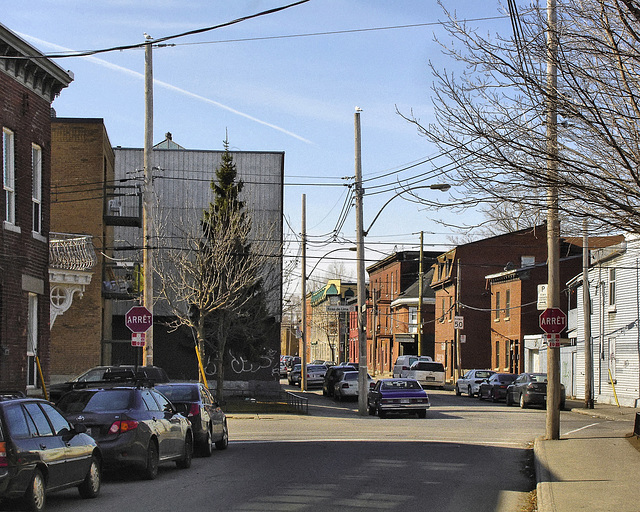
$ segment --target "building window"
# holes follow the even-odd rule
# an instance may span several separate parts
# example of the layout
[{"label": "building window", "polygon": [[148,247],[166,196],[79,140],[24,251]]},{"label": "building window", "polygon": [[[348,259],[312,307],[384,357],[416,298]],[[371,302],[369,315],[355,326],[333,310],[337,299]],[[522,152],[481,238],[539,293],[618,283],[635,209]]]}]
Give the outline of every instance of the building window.
[{"label": "building window", "polygon": [[449,296],[449,302],[448,317],[448,321],[451,322],[453,318],[453,308],[454,310],[453,303],[453,297],[451,296]]},{"label": "building window", "polygon": [[616,303],[616,268],[610,268],[608,274],[609,272],[609,299],[608,303],[610,309],[615,309]]},{"label": "building window", "polygon": [[42,151],[40,147],[32,143],[32,192],[33,218],[32,231],[35,233],[41,234],[42,230],[42,209],[41,205],[42,199]]},{"label": "building window", "polygon": [[442,313],[440,318],[440,322],[443,323],[444,323],[445,317],[445,299],[443,296],[441,304],[442,308]]},{"label": "building window", "polygon": [[34,293],[29,293],[28,299],[27,336],[27,387],[36,387],[37,383],[37,364],[36,359],[38,347],[38,296]]},{"label": "building window", "polygon": [[413,334],[417,333],[417,307],[409,307],[408,318],[408,332]]},{"label": "building window", "polygon": [[5,193],[5,201],[6,205],[5,214],[5,221],[12,225],[16,225],[15,212],[15,162],[14,139],[14,133],[3,127],[3,186]]},{"label": "building window", "polygon": [[510,310],[511,306],[510,301],[511,303],[510,291],[508,288],[505,292],[505,320],[508,320],[510,317]]},{"label": "building window", "polygon": [[500,293],[498,290],[495,294],[495,302],[494,317],[494,321],[499,321],[500,317],[501,300]]},{"label": "building window", "polygon": [[500,364],[500,344],[499,340],[496,340],[495,345],[495,368],[499,370]]},{"label": "building window", "polygon": [[527,267],[531,267],[535,265],[535,256],[522,256],[521,259],[521,267],[523,268]]}]

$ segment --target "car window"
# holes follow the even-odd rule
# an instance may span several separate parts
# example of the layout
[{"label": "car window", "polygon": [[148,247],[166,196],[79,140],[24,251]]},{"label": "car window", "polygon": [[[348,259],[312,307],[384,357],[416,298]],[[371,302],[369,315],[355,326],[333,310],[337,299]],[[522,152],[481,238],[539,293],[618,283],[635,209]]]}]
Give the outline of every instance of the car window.
[{"label": "car window", "polygon": [[148,388],[143,390],[141,390],[140,395],[147,409],[151,411],[160,411],[161,409],[159,405],[156,401]]},{"label": "car window", "polygon": [[95,368],[86,372],[77,378],[77,382],[89,382],[102,380],[105,372],[105,368]]},{"label": "car window", "polygon": [[547,382],[547,375],[545,374],[532,374],[531,376],[531,380],[535,382],[538,382],[543,383]]},{"label": "car window", "polygon": [[53,436],[53,431],[44,413],[40,408],[37,403],[26,403],[25,408],[30,417],[32,418],[37,430],[39,436]]},{"label": "car window", "polygon": [[193,385],[184,385],[162,386],[156,385],[155,389],[161,393],[171,401],[184,401],[195,402],[199,399],[197,386]]},{"label": "car window", "polygon": [[389,390],[396,390],[417,389],[421,389],[421,388],[417,381],[409,380],[403,381],[398,380],[394,381],[385,381],[382,385],[382,389]]},{"label": "car window", "polygon": [[487,371],[479,371],[477,372],[476,373],[476,378],[480,378],[485,379],[483,378],[488,378],[495,372]]},{"label": "car window", "polygon": [[170,402],[166,397],[154,390],[149,391],[155,399],[159,405],[159,410],[168,412],[173,410],[173,407]]},{"label": "car window", "polygon": [[57,404],[58,408],[65,413],[92,412],[117,411],[131,408],[132,390],[124,389],[119,389],[115,390],[107,390],[72,392],[65,394]]},{"label": "car window", "polygon": [[11,436],[17,438],[28,438],[32,436],[32,433],[29,428],[27,422],[22,406],[18,404],[10,405],[5,408],[4,415],[5,422],[8,427]]},{"label": "car window", "polygon": [[44,411],[49,419],[54,431],[55,435],[61,435],[65,431],[70,432],[71,428],[67,420],[51,405],[46,403],[42,403],[41,406]]}]

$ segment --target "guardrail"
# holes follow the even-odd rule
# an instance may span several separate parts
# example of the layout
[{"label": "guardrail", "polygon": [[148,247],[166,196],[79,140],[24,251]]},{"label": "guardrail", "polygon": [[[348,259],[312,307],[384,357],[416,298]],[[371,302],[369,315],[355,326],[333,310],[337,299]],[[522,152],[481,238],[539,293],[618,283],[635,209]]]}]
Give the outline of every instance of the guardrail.
[{"label": "guardrail", "polygon": [[288,391],[284,391],[285,399],[288,405],[296,410],[296,412],[304,414],[308,414],[308,399],[295,394]]}]

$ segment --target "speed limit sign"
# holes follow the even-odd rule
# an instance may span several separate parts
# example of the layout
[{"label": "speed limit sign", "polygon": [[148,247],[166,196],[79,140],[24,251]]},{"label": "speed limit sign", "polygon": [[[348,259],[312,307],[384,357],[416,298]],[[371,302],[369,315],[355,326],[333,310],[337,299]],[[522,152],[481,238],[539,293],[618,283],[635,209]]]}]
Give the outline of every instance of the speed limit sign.
[{"label": "speed limit sign", "polygon": [[459,330],[465,329],[464,328],[464,317],[462,316],[454,316],[454,329]]}]

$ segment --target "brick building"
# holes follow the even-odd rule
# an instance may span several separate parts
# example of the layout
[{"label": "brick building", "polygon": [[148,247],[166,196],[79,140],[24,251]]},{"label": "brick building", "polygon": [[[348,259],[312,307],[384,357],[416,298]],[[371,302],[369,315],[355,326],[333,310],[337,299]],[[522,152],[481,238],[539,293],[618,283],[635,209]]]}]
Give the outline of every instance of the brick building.
[{"label": "brick building", "polygon": [[111,339],[111,319],[112,301],[103,291],[103,282],[114,282],[113,237],[112,215],[108,207],[114,181],[114,155],[103,119],[65,118],[53,118],[51,124],[51,230],[60,233],[80,233],[90,236],[97,252],[100,256],[94,269],[95,276],[83,291],[81,300],[56,320],[51,330],[51,382],[64,380],[93,366],[128,361],[113,361],[107,351],[103,352],[102,339]]},{"label": "brick building", "polygon": [[3,193],[1,197],[2,224],[0,235],[0,388],[38,392],[38,360],[46,382],[49,371],[49,314],[50,310],[48,269],[50,216],[49,212],[50,192],[51,104],[55,98],[73,79],[71,73],[61,68],[4,26],[0,25],[0,128],[2,137]]}]

